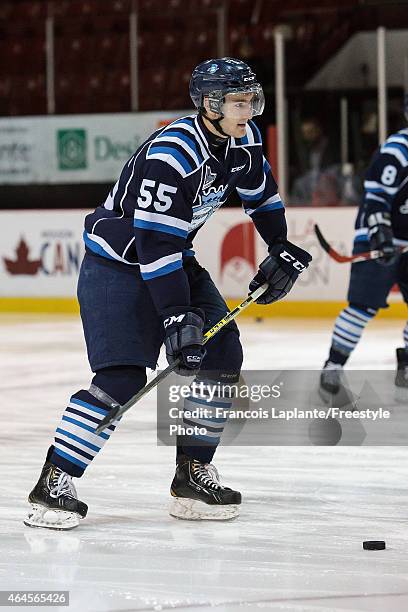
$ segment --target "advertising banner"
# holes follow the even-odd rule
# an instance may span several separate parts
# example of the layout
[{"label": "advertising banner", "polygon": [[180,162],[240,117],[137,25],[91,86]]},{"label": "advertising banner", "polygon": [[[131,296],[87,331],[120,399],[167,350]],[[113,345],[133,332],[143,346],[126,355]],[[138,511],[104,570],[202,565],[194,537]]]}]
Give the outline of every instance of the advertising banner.
[{"label": "advertising banner", "polygon": [[14,118],[0,119],[0,184],[28,184],[33,183],[48,184],[83,183],[116,181],[125,162],[152,132],[178,117],[186,115],[191,111],[180,111],[137,113],[130,113]]},{"label": "advertising banner", "polygon": [[0,297],[74,297],[76,293],[76,284],[84,249],[82,237],[84,216],[89,211],[51,211],[40,210],[36,211],[9,211],[0,213],[1,230],[0,283]]},{"label": "advertising banner", "polygon": [[[314,232],[314,224],[318,223],[322,231],[337,250],[344,252],[351,253],[353,238],[353,231],[356,209],[352,208],[289,208],[287,209],[288,239],[310,252],[314,258],[312,264],[299,278],[295,286],[286,299],[292,301],[333,301],[344,300],[348,282],[349,266],[336,263],[321,249]],[[249,282],[256,272],[258,265],[267,255],[267,247],[257,232],[251,220],[239,209],[227,209],[216,214],[208,221],[205,231],[199,232],[195,240],[195,249],[201,262],[209,271],[222,293],[230,298],[239,298],[244,295]]]},{"label": "advertising banner", "polygon": [[[82,237],[84,216],[89,212],[84,210],[62,211],[39,210],[0,212],[2,234],[0,253],[0,296],[74,297],[76,293],[76,281],[84,249]],[[288,208],[287,213],[289,239],[313,254],[313,264],[302,274],[285,301],[336,301],[345,299],[350,266],[332,261],[319,245],[313,230],[314,224],[318,223],[323,233],[336,249],[351,254],[355,208]],[[210,273],[222,294],[227,298],[241,298],[246,295],[249,282],[255,273],[259,264],[267,255],[266,245],[258,235],[252,222],[240,209],[218,210],[198,234],[193,244],[197,259]]]}]

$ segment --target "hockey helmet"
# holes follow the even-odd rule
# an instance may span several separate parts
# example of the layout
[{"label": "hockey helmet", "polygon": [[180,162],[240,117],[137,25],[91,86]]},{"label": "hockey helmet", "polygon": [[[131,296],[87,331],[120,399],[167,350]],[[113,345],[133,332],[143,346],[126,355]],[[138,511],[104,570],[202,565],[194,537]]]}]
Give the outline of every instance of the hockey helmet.
[{"label": "hockey helmet", "polygon": [[204,97],[208,97],[209,107],[211,111],[224,116],[225,112],[225,95],[230,94],[245,94],[252,93],[251,106],[252,116],[261,115],[264,109],[265,101],[261,85],[257,82],[256,75],[246,63],[240,60],[224,57],[224,58],[207,60],[199,64],[193,71],[189,89],[191,98],[196,108],[202,112],[204,108]]}]

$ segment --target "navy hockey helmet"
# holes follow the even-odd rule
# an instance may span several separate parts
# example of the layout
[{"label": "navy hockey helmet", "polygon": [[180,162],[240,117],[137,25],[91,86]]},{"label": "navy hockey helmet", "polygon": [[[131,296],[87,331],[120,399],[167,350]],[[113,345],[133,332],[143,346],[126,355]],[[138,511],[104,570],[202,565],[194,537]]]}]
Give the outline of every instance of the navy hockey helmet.
[{"label": "navy hockey helmet", "polygon": [[199,111],[203,111],[204,107],[204,97],[208,97],[210,111],[223,115],[223,107],[225,95],[231,93],[254,93],[251,103],[253,116],[262,114],[265,103],[263,91],[261,85],[257,82],[256,75],[246,63],[240,60],[224,57],[225,58],[207,60],[199,64],[193,71],[189,89],[191,98],[195,106]]}]

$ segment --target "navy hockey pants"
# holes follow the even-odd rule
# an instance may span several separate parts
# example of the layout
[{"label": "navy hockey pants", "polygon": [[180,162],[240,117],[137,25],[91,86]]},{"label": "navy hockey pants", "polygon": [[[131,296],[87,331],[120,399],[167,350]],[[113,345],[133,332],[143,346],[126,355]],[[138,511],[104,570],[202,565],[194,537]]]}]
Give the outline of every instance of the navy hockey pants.
[{"label": "navy hockey pants", "polygon": [[[158,316],[147,288],[140,275],[138,268],[118,263],[87,253],[82,264],[78,284],[78,297],[89,362],[93,372],[110,366],[135,365],[155,369],[161,345],[164,337],[162,324]],[[183,265],[188,277],[191,295],[191,306],[203,308],[206,317],[205,330],[210,328],[225,315],[228,309],[226,304],[207,271],[198,264],[194,257],[188,257],[184,261]],[[233,320],[206,345],[207,353],[203,361],[202,370],[239,370],[242,362],[242,351],[239,340],[239,332],[236,324]],[[226,337],[233,337],[232,342]]]},{"label": "navy hockey pants", "polygon": [[[368,261],[352,264],[351,269],[349,287],[347,299],[349,303],[367,307],[373,309],[388,308],[387,298],[390,291],[394,284],[398,284],[402,295],[405,302],[408,303],[408,254],[404,254],[398,258],[396,262],[389,266],[384,266],[374,261]],[[357,242],[353,250],[353,254],[357,254],[369,250],[368,242]]]}]

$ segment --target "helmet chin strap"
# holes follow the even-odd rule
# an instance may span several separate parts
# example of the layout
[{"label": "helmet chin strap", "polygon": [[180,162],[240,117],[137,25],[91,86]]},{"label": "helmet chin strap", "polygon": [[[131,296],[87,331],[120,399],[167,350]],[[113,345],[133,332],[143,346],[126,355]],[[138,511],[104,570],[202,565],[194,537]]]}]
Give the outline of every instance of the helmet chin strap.
[{"label": "helmet chin strap", "polygon": [[230,137],[223,129],[221,126],[222,117],[218,119],[211,119],[208,117],[206,109],[204,108],[205,109],[200,109],[200,113],[206,120],[210,122],[217,131],[225,137],[228,138]]}]

